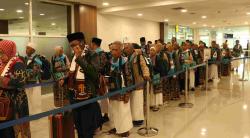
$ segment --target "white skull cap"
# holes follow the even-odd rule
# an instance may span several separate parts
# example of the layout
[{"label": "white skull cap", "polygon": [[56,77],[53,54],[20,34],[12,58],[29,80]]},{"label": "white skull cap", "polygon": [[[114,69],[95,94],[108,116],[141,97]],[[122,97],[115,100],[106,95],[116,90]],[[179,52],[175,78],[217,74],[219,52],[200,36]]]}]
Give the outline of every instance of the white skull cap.
[{"label": "white skull cap", "polygon": [[27,47],[33,48],[35,51],[36,48],[34,44],[35,43],[29,42],[27,45]]}]

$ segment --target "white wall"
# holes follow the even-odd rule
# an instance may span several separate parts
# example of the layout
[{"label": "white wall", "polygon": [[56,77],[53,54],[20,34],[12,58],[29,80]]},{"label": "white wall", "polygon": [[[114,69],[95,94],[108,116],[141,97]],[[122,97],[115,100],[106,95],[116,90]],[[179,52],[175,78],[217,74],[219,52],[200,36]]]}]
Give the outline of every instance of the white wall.
[{"label": "white wall", "polygon": [[97,16],[97,36],[103,40],[102,45],[103,49],[108,50],[108,44],[118,40],[121,41],[130,42],[134,42],[139,43],[139,39],[143,36],[146,37],[146,41],[150,41],[155,42],[153,41],[160,38],[160,29],[159,24],[158,22],[148,21],[130,18],[127,18],[118,16],[102,14],[98,13]]}]

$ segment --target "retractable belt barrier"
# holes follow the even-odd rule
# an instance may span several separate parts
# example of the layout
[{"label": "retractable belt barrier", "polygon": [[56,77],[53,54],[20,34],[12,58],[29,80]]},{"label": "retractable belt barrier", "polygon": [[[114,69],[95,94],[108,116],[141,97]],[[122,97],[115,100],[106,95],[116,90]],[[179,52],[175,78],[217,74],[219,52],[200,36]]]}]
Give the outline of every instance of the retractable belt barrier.
[{"label": "retractable belt barrier", "polygon": [[[51,110],[44,112],[32,115],[18,119],[9,121],[2,123],[0,123],[0,130],[6,128],[20,124],[40,119],[50,115],[54,115],[60,113],[61,113],[75,109],[91,103],[97,102],[97,101],[111,97],[118,94],[124,94],[138,87],[146,84],[146,81],[144,81],[128,87],[125,87],[120,90],[115,91],[113,92],[109,92],[103,96],[99,96],[91,99],[74,104],[69,105],[56,109]],[[30,88],[40,86],[47,86],[51,85],[55,83],[55,81],[48,81],[48,82],[36,84],[26,85],[25,88]],[[161,78],[162,79],[168,78],[177,75],[186,71],[187,70],[183,69],[182,70],[175,72],[177,73],[170,74]],[[189,67],[188,70],[196,68],[203,66],[206,66],[206,63],[204,63],[191,67]],[[250,56],[246,57],[235,58],[231,59],[232,60],[230,61],[243,59],[250,58]],[[151,81],[152,83],[152,80]]]}]

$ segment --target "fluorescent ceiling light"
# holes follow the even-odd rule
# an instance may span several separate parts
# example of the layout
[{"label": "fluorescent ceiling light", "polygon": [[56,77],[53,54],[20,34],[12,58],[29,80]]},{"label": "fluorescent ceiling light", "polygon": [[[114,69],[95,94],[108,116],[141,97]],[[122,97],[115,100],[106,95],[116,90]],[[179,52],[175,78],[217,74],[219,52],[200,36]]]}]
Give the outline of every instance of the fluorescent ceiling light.
[{"label": "fluorescent ceiling light", "polygon": [[27,2],[23,4],[28,5],[30,4]]},{"label": "fluorescent ceiling light", "polygon": [[182,9],[181,12],[183,13],[185,13],[189,10],[185,9]]},{"label": "fluorescent ceiling light", "polygon": [[23,13],[23,10],[16,10],[17,13]]},{"label": "fluorescent ceiling light", "polygon": [[40,13],[40,16],[44,16],[45,14],[44,13]]},{"label": "fluorescent ceiling light", "polygon": [[0,8],[0,11],[4,11],[5,9]]},{"label": "fluorescent ceiling light", "polygon": [[201,16],[202,19],[206,19],[208,17],[206,16]]},{"label": "fluorescent ceiling light", "polygon": [[19,17],[19,19],[24,19],[24,17]]},{"label": "fluorescent ceiling light", "polygon": [[105,6],[109,6],[109,3],[107,2],[103,2],[102,5]]},{"label": "fluorescent ceiling light", "polygon": [[142,13],[138,13],[137,16],[143,16],[143,14]]},{"label": "fluorescent ceiling light", "polygon": [[164,19],[165,23],[166,22],[170,21],[168,19]]},{"label": "fluorescent ceiling light", "polygon": [[52,26],[55,26],[57,24],[55,23],[51,23]]}]

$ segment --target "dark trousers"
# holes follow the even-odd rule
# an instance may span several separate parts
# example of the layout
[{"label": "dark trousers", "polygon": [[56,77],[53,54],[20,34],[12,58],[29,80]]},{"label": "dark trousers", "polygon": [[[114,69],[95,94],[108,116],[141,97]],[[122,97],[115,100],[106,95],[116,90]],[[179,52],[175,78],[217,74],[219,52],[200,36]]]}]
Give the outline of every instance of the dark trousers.
[{"label": "dark trousers", "polygon": [[1,129],[0,132],[0,138],[15,138],[15,133],[13,127],[8,127],[10,128]]},{"label": "dark trousers", "polygon": [[93,136],[95,132],[95,130],[101,126],[102,124],[101,118],[102,119],[100,107],[98,103],[96,102],[84,106],[74,110],[73,111],[75,126],[77,130],[78,136],[78,138],[93,138]]}]

